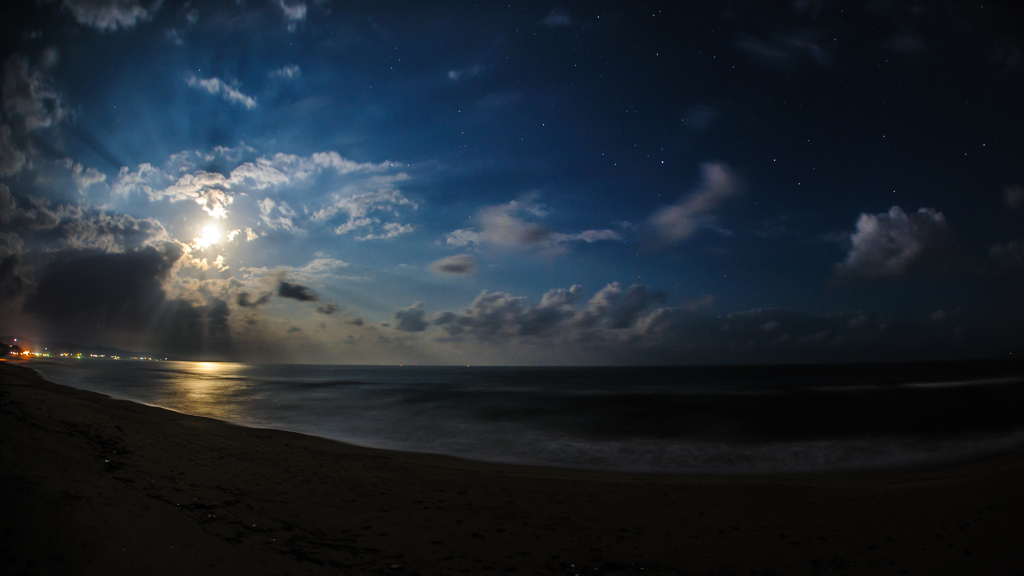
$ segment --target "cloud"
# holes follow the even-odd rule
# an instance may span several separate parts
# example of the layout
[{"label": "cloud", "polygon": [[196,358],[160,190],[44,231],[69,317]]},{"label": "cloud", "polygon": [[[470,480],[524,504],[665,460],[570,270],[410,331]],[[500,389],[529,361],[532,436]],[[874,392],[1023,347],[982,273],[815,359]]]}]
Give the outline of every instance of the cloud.
[{"label": "cloud", "polygon": [[198,78],[194,74],[190,74],[185,78],[188,86],[201,90],[203,90],[212,95],[220,95],[228,102],[239,104],[248,109],[254,109],[257,105],[255,98],[247,95],[216,77],[205,79]]},{"label": "cloud", "polygon": [[278,286],[278,296],[285,298],[301,301],[316,301],[320,298],[308,287],[297,284],[290,283],[282,279]]},{"label": "cloud", "polygon": [[78,23],[95,28],[101,31],[116,31],[119,27],[123,29],[133,27],[138,22],[151,20],[153,15],[160,7],[162,0],[156,0],[146,7],[138,0],[63,0],[63,7],[69,11]]},{"label": "cloud", "polygon": [[888,212],[876,214],[862,213],[856,222],[856,231],[850,235],[850,248],[845,260],[835,265],[835,272],[841,275],[867,277],[891,277],[903,275],[912,266],[932,258],[941,258],[941,249],[948,241],[949,232],[947,222],[943,214],[931,208],[922,208],[907,216],[899,206],[893,206]]},{"label": "cloud", "polygon": [[286,19],[289,32],[293,32],[297,29],[297,22],[305,20],[307,11],[307,5],[303,2],[299,2],[292,4],[285,3],[285,0],[277,0],[277,4],[281,9]]},{"label": "cloud", "polygon": [[587,230],[576,234],[553,233],[536,223],[525,220],[524,216],[528,215],[537,218],[544,218],[548,213],[544,205],[535,203],[529,198],[494,206],[485,207],[478,212],[476,220],[480,223],[480,230],[459,229],[445,235],[445,243],[450,246],[459,247],[487,244],[503,248],[551,247],[556,244],[579,241],[590,243],[605,240],[619,240],[623,238],[621,234],[612,230]]},{"label": "cloud", "polygon": [[[271,229],[294,230],[295,227],[292,219],[297,215],[284,201],[278,203],[268,197],[258,203],[261,212],[260,217],[263,222]],[[275,217],[273,213],[275,209],[279,215]]]},{"label": "cloud", "polygon": [[683,120],[683,126],[687,128],[700,131],[708,129],[718,116],[717,112],[714,108],[705,105],[697,104],[689,108]]},{"label": "cloud", "polygon": [[50,78],[41,71],[30,66],[26,58],[16,55],[8,58],[3,65],[3,84],[0,90],[8,123],[14,118],[22,118],[26,131],[54,127],[72,116],[66,107],[60,94],[54,86]]},{"label": "cloud", "polygon": [[227,328],[229,310],[222,299],[203,290],[191,290],[186,297],[170,298],[167,293],[176,262],[184,255],[178,243],[168,242],[163,244],[120,253],[110,253],[97,250],[64,250],[46,255],[48,261],[39,266],[33,289],[22,307],[22,313],[37,321],[52,339],[91,342],[111,342],[115,345],[156,349],[167,355],[181,355],[193,358],[225,358],[231,356],[232,340]]},{"label": "cloud", "polygon": [[602,230],[586,230],[580,233],[572,234],[551,233],[550,238],[551,241],[557,243],[581,241],[589,244],[600,241],[611,240],[622,240],[623,236],[618,232],[607,229]]},{"label": "cloud", "polygon": [[663,292],[649,292],[645,286],[632,285],[624,289],[620,283],[615,282],[608,285],[595,294],[589,302],[586,310],[581,318],[581,322],[586,325],[592,325],[596,323],[602,323],[609,328],[614,329],[628,328],[633,325],[641,313],[652,303],[665,301],[667,295]]},{"label": "cloud", "polygon": [[1024,243],[1017,241],[1012,241],[1007,243],[999,244],[992,246],[989,252],[990,256],[1000,271],[1011,272],[1020,272],[1024,271]]},{"label": "cloud", "polygon": [[[116,198],[127,198],[133,194],[143,194],[153,201],[167,200],[173,203],[191,199],[214,218],[225,218],[229,213],[229,208],[239,194],[260,192],[264,194],[290,186],[312,183],[317,176],[323,173],[341,175],[386,171],[391,163],[360,163],[343,158],[336,151],[317,152],[308,157],[279,153],[241,162],[242,155],[256,151],[244,145],[234,149],[218,147],[209,152],[185,151],[171,155],[161,168],[144,162],[133,171],[123,166],[111,185],[111,197]],[[295,231],[298,215],[287,203],[264,196],[264,200],[256,203],[263,223],[269,228]],[[345,188],[355,190],[362,186],[388,187],[390,183],[408,177],[404,175],[377,178]],[[237,163],[227,176],[217,172],[208,172],[197,167],[219,161]],[[245,237],[251,241],[258,235],[247,228]],[[384,234],[395,232],[387,229]]]},{"label": "cloud", "polygon": [[14,221],[19,214],[19,210],[16,201],[11,193],[9,188],[6,184],[0,183],[0,225],[8,224]]},{"label": "cloud", "polygon": [[739,180],[724,163],[706,162],[701,165],[702,179],[697,188],[674,204],[660,208],[649,218],[649,225],[663,242],[672,243],[686,240],[702,229],[715,227],[717,220],[711,213],[727,200],[737,195],[741,189]]},{"label": "cloud", "polygon": [[327,315],[331,315],[338,312],[340,310],[340,306],[335,303],[326,303],[317,307],[317,312],[321,314]]},{"label": "cloud", "polygon": [[434,261],[430,266],[434,272],[444,274],[471,274],[475,272],[476,266],[475,261],[470,255],[454,255]]},{"label": "cloud", "polygon": [[734,47],[739,51],[744,52],[754,57],[755,62],[786,70],[795,70],[804,62],[809,61],[816,65],[821,66],[829,64],[832,59],[830,52],[816,41],[817,34],[811,31],[804,31],[788,35],[777,34],[765,39],[747,34],[740,34],[734,42]]},{"label": "cloud", "polygon": [[143,247],[161,245],[171,240],[162,223],[154,218],[138,218],[125,214],[113,213],[80,206],[60,204],[52,207],[48,201],[36,198],[29,198],[24,202],[28,208],[19,207],[6,185],[0,183],[0,227],[12,226],[39,231],[53,231],[60,240],[59,249],[64,250],[96,250],[108,253],[121,253],[136,250]]},{"label": "cloud", "polygon": [[106,181],[106,175],[91,167],[84,167],[81,163],[75,162],[70,158],[64,158],[63,165],[71,171],[73,180],[76,184],[80,194],[84,194],[87,188],[95,184]]},{"label": "cloud", "polygon": [[500,292],[482,291],[463,312],[442,312],[431,319],[433,324],[441,327],[451,337],[467,335],[487,341],[525,336],[532,337],[558,335],[571,340],[585,339],[597,331],[605,332],[629,328],[634,325],[641,314],[651,303],[664,300],[665,294],[660,292],[651,293],[644,287],[635,285],[624,289],[620,283],[613,283],[600,290],[581,311],[573,307],[582,293],[581,286],[575,285],[568,289],[553,289],[544,294],[539,304],[535,306],[526,305],[524,298]]},{"label": "cloud", "polygon": [[546,27],[553,28],[570,26],[573,21],[569,15],[559,10],[553,10],[541,21]]},{"label": "cloud", "polygon": [[234,197],[229,191],[232,183],[221,174],[200,171],[195,174],[185,174],[172,185],[160,192],[151,192],[151,199],[166,197],[172,202],[189,199],[193,200],[214,219],[225,219],[228,213],[227,207],[233,203]]},{"label": "cloud", "polygon": [[[335,234],[340,235],[362,229],[369,229],[367,234],[359,238],[360,240],[393,238],[413,231],[413,226],[396,222],[381,224],[380,216],[389,214],[397,218],[399,207],[407,206],[414,210],[418,208],[417,204],[403,195],[401,191],[393,187],[394,183],[409,178],[404,172],[393,176],[376,176],[357,186],[348,186],[330,195],[328,202],[311,216],[314,221],[329,222],[341,213],[347,214],[347,219],[334,229]],[[363,192],[366,187],[377,188],[375,191]],[[378,233],[372,233],[376,227]]]},{"label": "cloud", "polygon": [[6,123],[0,123],[0,176],[10,176],[19,173],[25,164],[26,159],[25,155],[14,143],[11,137],[11,129]]},{"label": "cloud", "polygon": [[161,245],[171,240],[163,225],[154,218],[136,218],[126,214],[103,212],[75,207],[58,210],[60,220],[59,229],[64,238],[65,247],[78,250],[94,249],[109,253],[122,253],[148,246]]},{"label": "cloud", "polygon": [[262,292],[256,300],[251,300],[248,292],[243,291],[238,293],[236,299],[236,304],[241,307],[256,308],[269,302],[273,292]]},{"label": "cloud", "polygon": [[475,64],[475,65],[462,69],[450,69],[447,75],[450,81],[457,81],[464,76],[476,76],[481,74],[486,71],[486,67],[480,64]]},{"label": "cloud", "polygon": [[422,302],[418,302],[407,308],[398,310],[394,314],[397,329],[404,332],[421,332],[427,329],[428,325],[424,318],[425,313]]},{"label": "cloud", "polygon": [[1018,186],[1005,189],[1004,194],[1004,200],[1007,206],[1012,209],[1015,210],[1024,205],[1024,187]]},{"label": "cloud", "polygon": [[26,286],[25,282],[19,273],[18,269],[20,261],[20,254],[9,254],[0,258],[0,310],[13,306],[22,293]]},{"label": "cloud", "polygon": [[57,325],[70,324],[93,327],[97,332],[106,329],[140,329],[149,325],[154,315],[165,303],[164,282],[183,253],[176,244],[168,242],[160,246],[151,246],[123,253],[109,253],[93,249],[60,252],[42,271],[33,294],[26,300],[23,310],[30,315]]},{"label": "cloud", "polygon": [[322,255],[302,266],[281,266],[274,269],[246,267],[240,269],[247,286],[271,285],[276,286],[286,278],[290,278],[297,283],[302,285],[323,286],[333,279],[339,278],[338,271],[348,267],[348,263]]},{"label": "cloud", "polygon": [[295,79],[301,76],[301,67],[295,64],[291,64],[272,71],[269,74],[271,78],[275,78],[289,80]]}]

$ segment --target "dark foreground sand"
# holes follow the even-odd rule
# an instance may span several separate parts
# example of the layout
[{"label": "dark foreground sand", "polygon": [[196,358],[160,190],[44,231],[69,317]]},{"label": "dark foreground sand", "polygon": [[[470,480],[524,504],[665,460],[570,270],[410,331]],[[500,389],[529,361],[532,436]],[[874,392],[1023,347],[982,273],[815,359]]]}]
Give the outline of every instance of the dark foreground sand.
[{"label": "dark foreground sand", "polygon": [[907,574],[1024,575],[1024,455],[1014,454],[946,470],[868,475],[769,477],[662,477],[616,475],[474,463],[451,458],[365,449],[292,433],[247,428],[122,401],[45,382],[26,368],[0,362],[0,570],[4,574],[366,574],[613,574]]}]

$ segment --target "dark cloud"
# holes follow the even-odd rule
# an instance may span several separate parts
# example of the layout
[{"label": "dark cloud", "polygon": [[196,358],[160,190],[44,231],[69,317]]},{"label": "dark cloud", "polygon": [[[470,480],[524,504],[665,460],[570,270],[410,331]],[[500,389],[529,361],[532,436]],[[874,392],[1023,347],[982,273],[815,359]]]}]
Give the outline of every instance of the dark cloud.
[{"label": "dark cloud", "polygon": [[950,234],[945,216],[933,208],[921,208],[915,213],[907,214],[898,206],[893,206],[888,212],[876,214],[861,213],[856,225],[856,231],[850,235],[850,248],[845,260],[835,265],[835,272],[842,276],[877,277],[890,277],[903,275],[912,267],[924,264],[944,264],[952,255]]},{"label": "dark cloud", "polygon": [[248,292],[239,292],[236,298],[236,304],[241,307],[250,307],[255,308],[269,302],[273,292],[262,292],[256,300],[250,300],[250,296]]},{"label": "dark cloud", "polygon": [[1018,186],[1010,187],[1004,190],[1004,200],[1007,206],[1012,209],[1015,210],[1024,205],[1024,187]]},{"label": "dark cloud", "polygon": [[632,285],[624,289],[620,283],[615,282],[600,290],[589,302],[584,319],[584,323],[602,323],[612,329],[621,329],[631,327],[643,311],[655,302],[664,302],[667,298],[667,294],[660,291],[651,293],[645,286]]},{"label": "dark cloud", "polygon": [[0,232],[0,257],[5,257],[8,255],[22,252],[23,242],[18,234],[11,232]]},{"label": "dark cloud", "polygon": [[295,284],[282,280],[279,285],[278,290],[278,296],[301,301],[318,301],[318,296],[312,290],[305,286]]},{"label": "dark cloud", "polygon": [[6,119],[19,118],[22,122],[19,127],[11,123],[11,128],[22,128],[27,131],[43,128],[54,127],[69,118],[71,114],[59,93],[48,76],[31,66],[26,58],[16,55],[8,58],[3,64],[3,83],[0,89]]},{"label": "dark cloud", "polygon": [[394,315],[397,329],[404,332],[421,332],[427,329],[428,324],[424,319],[425,313],[422,302],[418,302],[407,308],[396,311]]},{"label": "dark cloud", "polygon": [[171,242],[158,249],[153,246],[126,253],[112,254],[96,250],[70,251],[62,254],[44,270],[38,281],[35,292],[25,303],[24,311],[30,315],[57,323],[93,321],[101,325],[112,324],[138,328],[146,325],[152,312],[165,300],[163,284],[173,266],[182,255],[181,248]]},{"label": "dark cloud", "polygon": [[362,327],[365,323],[363,318],[359,317],[353,319],[348,321],[347,323],[358,327]]},{"label": "dark cloud", "polygon": [[208,335],[213,338],[229,338],[228,322],[230,311],[226,301],[218,298],[211,298],[206,307],[207,327]]},{"label": "dark cloud", "polygon": [[8,187],[4,184],[0,182],[0,227],[12,223],[19,214],[18,208],[17,204]]},{"label": "dark cloud", "polygon": [[0,260],[0,309],[13,302],[20,296],[24,288],[25,284],[18,272],[18,268],[20,261],[19,254],[10,254]]},{"label": "dark cloud", "polygon": [[1012,241],[1007,243],[999,244],[992,246],[989,253],[1000,272],[1013,272],[1015,273],[1024,272],[1024,244],[1018,241]]},{"label": "dark cloud", "polygon": [[470,255],[454,255],[436,261],[431,264],[431,269],[435,272],[445,274],[471,274],[476,271],[475,261]]},{"label": "dark cloud", "polygon": [[164,287],[183,252],[179,244],[169,242],[156,246],[149,246],[122,253],[111,253],[98,250],[67,250],[57,253],[50,262],[42,266],[21,311],[42,322],[50,338],[86,343],[97,342],[114,342],[123,347],[156,350],[165,355],[195,358],[230,358],[233,352],[229,323],[230,310],[226,301],[201,290],[192,292],[189,298],[168,298]]},{"label": "dark cloud", "polygon": [[652,303],[665,300],[665,294],[661,292],[650,293],[645,287],[635,285],[624,289],[620,283],[612,283],[601,290],[589,301],[585,310],[578,310],[574,307],[583,289],[577,284],[568,289],[554,289],[546,292],[537,306],[526,305],[524,298],[498,292],[483,291],[460,313],[447,311],[434,316],[432,323],[442,328],[451,336],[469,335],[485,340],[523,336],[539,336],[559,334],[565,338],[578,339],[593,330],[615,330],[632,326],[644,310]]},{"label": "dark cloud", "polygon": [[335,303],[326,303],[317,307],[317,312],[322,314],[329,315],[336,313],[340,310],[340,306]]},{"label": "dark cloud", "polygon": [[4,123],[0,123],[0,176],[10,176],[19,173],[26,162],[26,156],[13,141],[10,127]]}]

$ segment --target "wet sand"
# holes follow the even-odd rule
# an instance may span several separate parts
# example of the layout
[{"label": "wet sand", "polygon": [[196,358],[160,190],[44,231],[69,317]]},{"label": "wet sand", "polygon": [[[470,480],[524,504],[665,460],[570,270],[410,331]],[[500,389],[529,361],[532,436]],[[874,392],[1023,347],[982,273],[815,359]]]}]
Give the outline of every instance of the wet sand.
[{"label": "wet sand", "polygon": [[716,477],[642,476],[487,464],[437,456],[367,449],[289,432],[247,428],[125,401],[46,382],[22,365],[0,361],[0,573],[5,574],[471,574],[689,574],[788,575],[813,574],[1024,574],[1024,454],[1015,453],[942,470],[838,475]]}]

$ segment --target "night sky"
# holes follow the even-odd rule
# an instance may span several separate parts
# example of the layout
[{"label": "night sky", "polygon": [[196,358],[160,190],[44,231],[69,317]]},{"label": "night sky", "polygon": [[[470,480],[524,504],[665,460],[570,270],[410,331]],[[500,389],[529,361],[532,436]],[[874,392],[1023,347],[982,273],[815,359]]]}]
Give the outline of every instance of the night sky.
[{"label": "night sky", "polygon": [[886,2],[516,3],[429,2],[53,0],[3,8],[0,127],[0,335],[111,346],[181,358],[338,363],[533,364],[751,363],[986,358],[1024,345],[1024,11],[1013,3]]}]

